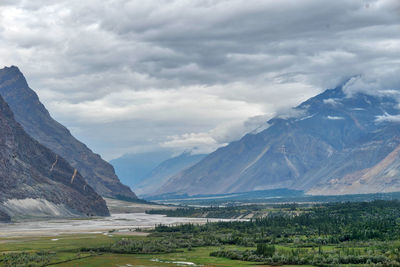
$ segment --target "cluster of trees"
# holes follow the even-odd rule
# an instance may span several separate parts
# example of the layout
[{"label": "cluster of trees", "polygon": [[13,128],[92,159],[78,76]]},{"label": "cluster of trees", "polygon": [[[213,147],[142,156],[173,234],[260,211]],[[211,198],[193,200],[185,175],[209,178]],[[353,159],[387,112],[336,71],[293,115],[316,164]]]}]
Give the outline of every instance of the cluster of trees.
[{"label": "cluster of trees", "polygon": [[30,253],[22,252],[24,253],[8,253],[4,254],[0,257],[0,261],[1,265],[3,265],[7,267],[28,267],[43,266],[48,265],[53,255],[52,254],[48,252],[44,252]]},{"label": "cluster of trees", "polygon": [[297,250],[279,250],[268,255],[259,254],[257,250],[244,250],[246,251],[235,250],[225,251],[221,250],[210,253],[210,256],[227,258],[235,260],[239,260],[257,262],[263,262],[264,264],[275,265],[282,265],[286,264],[293,265],[303,265],[326,266],[337,266],[342,264],[369,265],[375,264],[375,266],[400,266],[400,262],[389,258],[384,255],[373,255],[341,254],[341,250],[334,251],[314,253],[311,251],[304,251],[300,252]]},{"label": "cluster of trees", "polygon": [[265,206],[259,205],[251,205],[247,206],[235,206],[221,207],[217,206],[197,208],[189,207],[182,208],[178,208],[174,210],[151,210],[145,212],[148,214],[161,214],[166,215],[169,217],[187,217],[218,218],[222,218],[226,219],[243,217],[252,214],[265,210]]},{"label": "cluster of trees", "polygon": [[310,243],[315,245],[324,244],[335,244],[346,241],[379,240],[385,241],[400,239],[400,201],[372,201],[374,202],[346,203],[340,203],[319,205],[311,208],[306,208],[298,210],[296,216],[292,213],[282,212],[278,212],[272,213],[268,216],[244,222],[235,221],[229,222],[225,222],[209,223],[205,225],[182,225],[170,227],[164,226],[156,227],[155,232],[208,232],[214,235],[220,232],[231,232],[229,233],[250,237],[257,243],[263,242],[268,243],[280,242],[289,243]]},{"label": "cluster of trees", "polygon": [[205,234],[198,235],[191,233],[175,233],[173,235],[157,234],[153,235],[153,238],[148,238],[141,240],[126,238],[119,240],[108,246],[82,248],[81,252],[102,252],[124,254],[149,254],[166,253],[177,252],[181,249],[185,248],[190,249],[197,247],[212,246],[217,246],[222,244],[219,239],[211,235]]},{"label": "cluster of trees", "polygon": [[240,205],[220,206],[202,207],[198,208],[190,207],[178,208],[174,210],[169,210],[161,209],[149,210],[145,212],[148,214],[160,214],[165,215],[168,217],[178,217],[211,218],[220,218],[225,219],[238,218],[242,218],[251,215],[252,218],[258,218],[266,216],[289,215],[294,215],[293,211],[296,211],[301,205],[294,203],[289,204],[281,204],[259,205]]},{"label": "cluster of trees", "polygon": [[151,239],[139,240],[123,238],[123,239],[117,241],[113,244],[108,246],[104,246],[93,248],[81,248],[81,252],[95,252],[99,253],[103,252],[123,254],[142,254],[165,253],[176,252],[178,247],[176,240],[157,240]]}]

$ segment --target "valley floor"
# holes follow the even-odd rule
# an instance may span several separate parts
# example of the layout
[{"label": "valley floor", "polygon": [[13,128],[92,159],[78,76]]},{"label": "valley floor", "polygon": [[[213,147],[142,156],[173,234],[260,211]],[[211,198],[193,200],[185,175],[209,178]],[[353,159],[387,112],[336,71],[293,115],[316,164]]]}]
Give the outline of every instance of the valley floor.
[{"label": "valley floor", "polygon": [[0,223],[0,237],[22,237],[53,236],[57,236],[61,234],[77,234],[100,233],[116,232],[121,234],[126,233],[133,236],[135,229],[150,229],[159,224],[172,225],[187,223],[195,223],[202,224],[208,221],[217,221],[221,219],[189,218],[177,218],[167,217],[164,215],[150,215],[143,213],[133,213],[131,214],[114,214],[110,217],[87,219],[55,219],[43,221],[17,222],[16,223],[4,224]]},{"label": "valley floor", "polygon": [[[371,202],[354,202],[307,205],[288,204],[268,207],[274,211],[268,212],[266,216],[247,221],[197,218],[167,217],[159,214],[119,214],[107,219],[50,221],[0,225],[0,266],[166,266],[270,266],[290,266],[294,264],[301,266],[400,266],[400,201],[373,201]],[[166,213],[170,216],[194,216],[205,214],[223,217],[240,216],[245,213],[265,212],[266,207],[255,205],[248,206],[178,209]],[[37,224],[43,228],[34,232],[31,226]],[[86,233],[88,224],[97,226]],[[19,229],[24,233],[14,234]]]}]

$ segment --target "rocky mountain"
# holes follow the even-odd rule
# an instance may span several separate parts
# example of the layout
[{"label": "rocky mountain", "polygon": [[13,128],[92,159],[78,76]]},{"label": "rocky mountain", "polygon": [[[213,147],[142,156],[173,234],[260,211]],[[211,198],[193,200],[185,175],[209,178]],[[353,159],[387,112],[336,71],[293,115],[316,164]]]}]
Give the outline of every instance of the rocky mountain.
[{"label": "rocky mountain", "polygon": [[72,136],[68,129],[53,119],[36,94],[28,85],[23,75],[17,67],[7,67],[0,70],[0,94],[9,105],[15,115],[15,119],[20,123],[28,134],[41,143],[65,159],[75,168],[79,171],[90,186],[98,193],[103,196],[112,197],[121,197],[135,199],[136,195],[132,192],[130,188],[122,184],[116,175],[112,166],[101,158],[99,155],[94,153],[85,145]]},{"label": "rocky mountain", "polygon": [[71,216],[85,216],[96,215],[105,216],[109,214],[105,201],[87,184],[79,172],[65,160],[29,136],[15,120],[12,112],[6,102],[0,96],[0,213],[0,221],[9,221],[14,217]]},{"label": "rocky mountain", "polygon": [[124,184],[128,185],[136,190],[136,186],[142,182],[145,178],[149,176],[153,169],[157,167],[162,161],[169,159],[172,155],[172,151],[162,150],[160,151],[147,152],[132,154],[127,154],[120,157],[116,159],[111,160],[110,162],[114,167],[118,176]]},{"label": "rocky mountain", "polygon": [[173,157],[164,161],[151,171],[149,175],[143,179],[140,183],[136,185],[136,192],[139,196],[143,196],[150,195],[160,189],[169,178],[174,175],[192,166],[202,160],[206,155],[204,154],[192,155],[186,152],[179,155],[180,156]]},{"label": "rocky mountain", "polygon": [[400,191],[400,112],[398,102],[392,97],[380,95],[380,96],[358,93],[346,95],[341,86],[327,91],[306,101],[294,109],[298,115],[290,118],[277,117],[268,121],[269,128],[257,134],[248,134],[241,139],[217,150],[195,165],[170,179],[156,194],[210,194],[240,192],[281,188],[300,189],[309,194],[344,194]]}]

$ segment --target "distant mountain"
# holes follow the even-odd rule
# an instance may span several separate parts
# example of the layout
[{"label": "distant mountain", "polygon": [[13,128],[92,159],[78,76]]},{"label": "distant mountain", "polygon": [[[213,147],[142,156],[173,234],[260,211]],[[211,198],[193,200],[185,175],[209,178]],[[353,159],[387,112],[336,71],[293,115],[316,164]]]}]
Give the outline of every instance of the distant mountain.
[{"label": "distant mountain", "polygon": [[172,152],[165,150],[160,151],[148,152],[133,154],[127,154],[119,158],[109,161],[114,167],[117,174],[120,178],[123,183],[128,185],[136,190],[136,186],[146,177],[150,175],[151,171],[155,168],[162,162],[168,159],[172,156]]},{"label": "distant mountain", "polygon": [[143,179],[140,183],[136,185],[136,192],[139,196],[143,196],[150,195],[155,192],[162,187],[165,182],[173,175],[178,173],[192,166],[202,160],[206,156],[205,154],[193,155],[187,152],[166,160],[161,163],[155,168],[151,171],[149,175]]},{"label": "distant mountain", "polygon": [[105,201],[88,185],[78,171],[70,166],[68,162],[29,136],[15,120],[12,111],[0,96],[0,213],[0,221],[9,221],[13,218],[30,216],[39,217],[48,216],[52,217],[56,216],[60,217],[81,215],[85,216],[96,215],[104,216],[109,214]]},{"label": "distant mountain", "polygon": [[30,89],[23,75],[17,67],[7,67],[0,70],[0,94],[9,105],[15,115],[15,119],[20,123],[28,134],[47,147],[64,158],[75,168],[80,172],[89,185],[93,187],[95,191],[103,196],[114,197],[136,198],[136,195],[132,192],[130,188],[122,184],[116,175],[112,166],[101,158],[98,154],[93,153],[88,147],[73,137],[68,129],[53,119],[43,105],[34,91]]},{"label": "distant mountain", "polygon": [[156,194],[215,194],[284,188],[302,190],[310,194],[323,194],[328,195],[400,191],[400,113],[398,101],[386,96],[373,96],[360,93],[348,96],[343,91],[341,86],[327,91],[308,100],[294,109],[299,115],[294,118],[275,118],[269,121],[269,128],[257,134],[248,134],[241,139],[217,150],[195,165],[170,179]]}]

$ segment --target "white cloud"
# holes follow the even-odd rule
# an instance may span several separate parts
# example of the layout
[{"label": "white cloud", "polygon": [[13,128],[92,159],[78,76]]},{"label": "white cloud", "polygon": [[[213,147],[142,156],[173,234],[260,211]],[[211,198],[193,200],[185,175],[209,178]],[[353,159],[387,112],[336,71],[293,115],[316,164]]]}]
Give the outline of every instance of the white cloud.
[{"label": "white cloud", "polygon": [[337,99],[331,98],[327,99],[324,99],[323,102],[324,104],[328,104],[334,106],[338,105],[340,103]]},{"label": "white cloud", "polygon": [[358,92],[375,95],[389,95],[394,97],[398,97],[400,92],[400,65],[396,65],[385,68],[373,70],[367,70],[362,74],[351,78],[344,86],[344,90],[346,94],[350,96]]},{"label": "white cloud", "polygon": [[267,115],[258,115],[242,121],[234,121],[230,123],[224,123],[220,124],[215,128],[207,132],[193,133],[187,133],[180,135],[170,136],[168,141],[162,143],[162,146],[180,151],[190,151],[194,154],[211,153],[219,147],[226,145],[230,142],[237,140],[244,136],[245,134],[250,133],[254,134],[263,130],[269,127],[267,120],[271,117]]},{"label": "white cloud", "polygon": [[327,119],[332,120],[344,120],[344,118],[339,116],[327,116]]},{"label": "white cloud", "polygon": [[391,115],[386,113],[383,115],[377,116],[375,121],[378,122],[384,122],[386,121],[391,122],[396,122],[396,123],[400,122],[400,115]]}]

